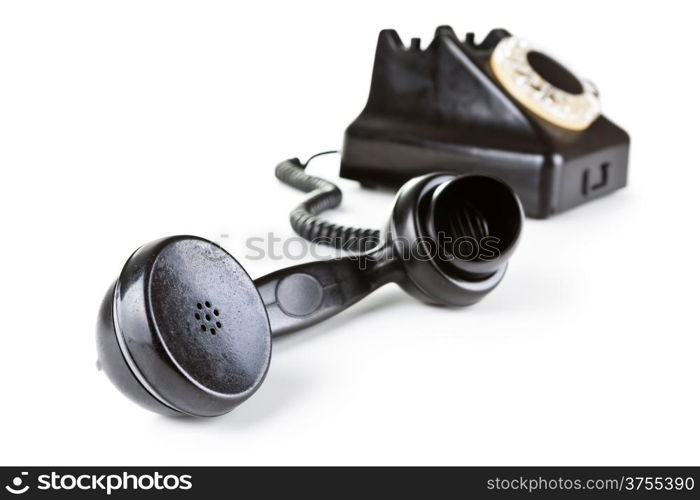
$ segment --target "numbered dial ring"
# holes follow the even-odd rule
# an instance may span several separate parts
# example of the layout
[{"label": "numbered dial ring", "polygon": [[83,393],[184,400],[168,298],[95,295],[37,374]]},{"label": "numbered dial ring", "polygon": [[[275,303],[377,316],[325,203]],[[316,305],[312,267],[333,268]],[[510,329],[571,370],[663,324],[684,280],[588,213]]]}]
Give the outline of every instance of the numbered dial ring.
[{"label": "numbered dial ring", "polygon": [[584,130],[600,115],[601,109],[598,93],[591,83],[581,80],[557,61],[525,40],[515,37],[509,37],[500,41],[492,53],[490,65],[498,81],[521,105],[542,118],[560,127],[571,130]]}]

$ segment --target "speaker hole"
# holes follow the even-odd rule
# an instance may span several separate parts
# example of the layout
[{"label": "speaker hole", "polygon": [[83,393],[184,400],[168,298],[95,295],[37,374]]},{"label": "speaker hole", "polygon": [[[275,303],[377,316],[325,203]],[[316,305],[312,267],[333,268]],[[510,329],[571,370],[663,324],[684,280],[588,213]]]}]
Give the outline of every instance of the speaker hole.
[{"label": "speaker hole", "polygon": [[213,311],[215,316],[219,316],[219,311],[220,310],[216,309]]},{"label": "speaker hole", "polygon": [[219,328],[223,327],[222,326],[221,322],[217,321],[216,323],[216,327]]},{"label": "speaker hole", "polygon": [[197,308],[201,310],[202,308],[203,307],[201,303],[197,303]]},{"label": "speaker hole", "polygon": [[203,324],[201,324],[200,328],[203,332],[206,331],[206,326]]},{"label": "speaker hole", "polygon": [[214,328],[211,328],[210,331],[211,334],[214,335],[216,334],[216,332]]},{"label": "speaker hole", "polygon": [[206,300],[205,305],[208,309],[209,308],[211,307],[211,303],[207,301]]},{"label": "speaker hole", "polygon": [[211,320],[211,316],[208,314],[207,313],[205,317],[207,321],[210,321]]},{"label": "speaker hole", "polygon": [[199,313],[195,313],[195,317],[198,321],[199,319],[200,321],[201,317]]}]

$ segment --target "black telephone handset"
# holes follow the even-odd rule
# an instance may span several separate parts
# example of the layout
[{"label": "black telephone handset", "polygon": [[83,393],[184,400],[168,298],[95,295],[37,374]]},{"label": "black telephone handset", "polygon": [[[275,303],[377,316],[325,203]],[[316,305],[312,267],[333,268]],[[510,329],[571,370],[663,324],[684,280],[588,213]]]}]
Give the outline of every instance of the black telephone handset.
[{"label": "black telephone handset", "polygon": [[253,281],[234,257],[215,244],[194,236],[168,237],[142,246],[129,258],[116,282],[107,291],[100,310],[97,334],[99,363],[114,384],[133,400],[150,410],[169,415],[213,416],[225,414],[250,396],[261,384],[269,366],[272,337],[308,327],[342,311],[386,283],[395,282],[414,297],[428,303],[459,307],[473,304],[490,292],[501,280],[518,241],[522,225],[522,210],[516,195],[506,184],[489,177],[433,173],[411,180],[398,192],[387,230],[373,249],[334,260],[306,263],[277,271]]}]

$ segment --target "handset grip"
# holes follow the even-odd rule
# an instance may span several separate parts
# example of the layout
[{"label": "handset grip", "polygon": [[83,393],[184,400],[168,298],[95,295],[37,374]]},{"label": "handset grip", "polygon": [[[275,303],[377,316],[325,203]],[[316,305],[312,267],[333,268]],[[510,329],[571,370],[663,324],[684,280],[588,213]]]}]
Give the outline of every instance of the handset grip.
[{"label": "handset grip", "polygon": [[350,256],[338,259],[306,263],[275,271],[254,281],[266,307],[273,336],[289,333],[317,323],[344,310],[381,286],[395,279],[398,269],[394,260],[388,256],[384,247],[366,254]]}]

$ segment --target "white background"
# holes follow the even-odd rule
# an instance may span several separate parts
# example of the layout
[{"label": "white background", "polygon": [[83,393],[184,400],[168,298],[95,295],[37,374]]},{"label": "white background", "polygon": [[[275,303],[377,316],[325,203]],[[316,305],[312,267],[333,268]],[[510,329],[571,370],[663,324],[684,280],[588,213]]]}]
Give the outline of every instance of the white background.
[{"label": "white background", "polygon": [[[666,2],[656,8],[640,2],[485,2],[295,2],[282,2],[3,2],[0,8],[0,304],[1,464],[16,464],[700,464],[698,288],[698,74],[692,2]],[[480,40],[491,27],[504,27],[549,49],[601,88],[605,114],[628,130],[633,140],[628,189],[546,221],[527,220],[520,246],[499,289],[470,309],[448,310],[425,306],[391,285],[330,321],[275,343],[268,379],[251,399],[227,416],[204,420],[169,419],[146,412],[123,397],[95,367],[94,327],[99,301],[131,252],[142,243],[169,234],[188,233],[219,240],[257,276],[285,265],[283,261],[245,259],[244,239],[273,232],[281,237],[292,237],[286,214],[303,196],[275,180],[272,169],[281,159],[341,146],[343,130],[365,105],[378,30],[393,26],[405,40],[420,35],[427,44],[438,24],[451,24],[460,35],[474,30]],[[345,204],[330,216],[339,221],[380,227],[387,216],[393,197],[343,181]],[[338,160],[329,157],[310,170],[335,180]]]}]

